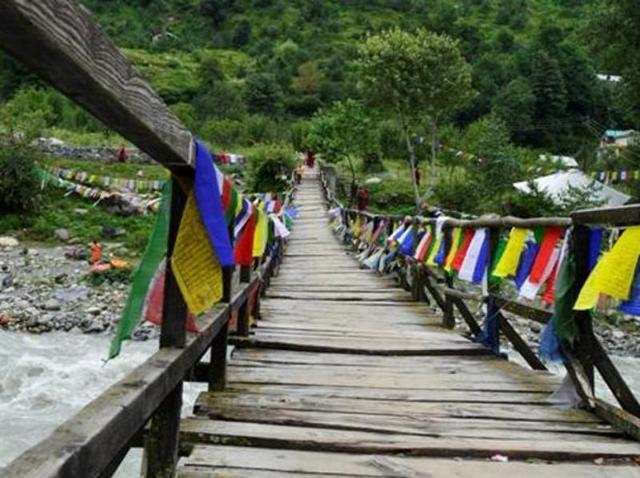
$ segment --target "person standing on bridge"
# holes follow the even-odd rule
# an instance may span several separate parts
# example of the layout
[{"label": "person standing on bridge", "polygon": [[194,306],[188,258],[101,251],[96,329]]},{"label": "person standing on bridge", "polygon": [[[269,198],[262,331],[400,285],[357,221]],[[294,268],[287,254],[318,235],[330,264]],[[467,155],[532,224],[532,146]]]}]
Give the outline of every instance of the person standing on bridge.
[{"label": "person standing on bridge", "polygon": [[358,205],[358,209],[362,211],[367,209],[369,203],[370,197],[369,190],[365,187],[360,187],[357,194]]},{"label": "person standing on bridge", "polygon": [[307,165],[309,168],[313,168],[315,163],[315,153],[312,151],[308,151],[307,154]]}]

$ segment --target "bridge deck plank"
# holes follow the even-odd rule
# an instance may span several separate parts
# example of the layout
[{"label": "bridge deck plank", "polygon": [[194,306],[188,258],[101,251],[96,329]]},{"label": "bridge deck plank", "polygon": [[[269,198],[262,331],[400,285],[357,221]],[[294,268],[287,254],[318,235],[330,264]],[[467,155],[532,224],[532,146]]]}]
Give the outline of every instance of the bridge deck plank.
[{"label": "bridge deck plank", "polygon": [[[228,388],[223,392],[201,394],[194,409],[195,416],[181,421],[181,439],[192,446],[192,453],[181,460],[180,478],[325,476],[330,477],[438,477],[461,476],[493,477],[503,473],[540,477],[640,476],[640,470],[632,460],[640,454],[640,446],[586,411],[565,409],[550,403],[549,397],[561,380],[548,372],[531,371],[489,354],[482,346],[441,327],[441,318],[430,304],[412,302],[409,294],[396,287],[392,280],[358,268],[330,233],[316,178],[307,174],[296,200],[303,210],[280,270],[261,306],[262,320],[249,338],[234,338],[236,347],[228,369]],[[488,459],[497,452],[510,457],[511,463],[491,463]],[[596,466],[592,460],[605,457],[604,465]]]}]

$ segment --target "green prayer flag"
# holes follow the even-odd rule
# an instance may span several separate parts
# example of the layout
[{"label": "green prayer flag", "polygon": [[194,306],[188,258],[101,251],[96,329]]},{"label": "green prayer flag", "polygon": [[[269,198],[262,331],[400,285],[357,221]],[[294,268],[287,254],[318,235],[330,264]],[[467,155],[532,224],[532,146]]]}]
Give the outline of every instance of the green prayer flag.
[{"label": "green prayer flag", "polygon": [[130,339],[133,332],[140,322],[148,290],[157,270],[166,255],[171,199],[171,181],[167,181],[163,188],[163,195],[160,208],[157,215],[153,230],[140,263],[134,273],[132,286],[120,320],[110,346],[109,359],[116,357],[120,352],[123,341]]},{"label": "green prayer flag", "polygon": [[497,265],[505,251],[507,243],[507,239],[501,236],[497,245],[496,249],[489,272],[489,285],[498,285],[502,282],[502,278],[494,276],[493,273]]},{"label": "green prayer flag", "polygon": [[231,188],[231,195],[229,207],[227,209],[225,215],[226,222],[228,226],[232,224],[235,219],[235,212],[237,208],[239,197],[239,195],[236,188]]},{"label": "green prayer flag", "polygon": [[554,314],[556,318],[555,328],[557,338],[561,340],[571,340],[577,335],[578,331],[577,325],[574,314],[573,307],[577,299],[578,292],[574,286],[576,277],[575,268],[575,260],[571,252],[568,252],[560,267],[556,280],[555,287],[555,292],[556,300],[554,308]]}]

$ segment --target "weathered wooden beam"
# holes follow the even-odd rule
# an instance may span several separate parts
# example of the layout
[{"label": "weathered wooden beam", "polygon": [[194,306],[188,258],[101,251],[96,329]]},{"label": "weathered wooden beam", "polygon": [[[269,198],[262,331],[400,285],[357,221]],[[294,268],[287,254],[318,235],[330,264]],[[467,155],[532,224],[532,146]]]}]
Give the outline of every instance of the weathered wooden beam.
[{"label": "weathered wooden beam", "polygon": [[592,350],[595,366],[622,408],[627,412],[634,415],[640,419],[640,405],[634,394],[621,375],[597,337],[592,337]]},{"label": "weathered wooden beam", "polygon": [[482,335],[482,330],[476,319],[466,305],[462,299],[458,297],[452,296],[453,303],[456,307],[461,315],[463,319],[467,324],[471,331],[473,335],[478,336]]},{"label": "weathered wooden beam", "polygon": [[0,4],[0,47],[89,112],[106,125],[119,133],[173,172],[187,174],[191,172],[192,139],[189,132],[147,83],[137,74],[129,61],[118,49],[106,34],[102,32],[88,11],[74,0],[3,0]]},{"label": "weathered wooden beam", "polygon": [[640,224],[640,205],[634,204],[630,205],[611,208],[599,208],[587,209],[576,211],[571,214],[571,218],[575,224],[606,224],[614,226],[627,226]]},{"label": "weathered wooden beam", "polygon": [[146,361],[83,408],[80,412],[57,428],[52,434],[20,456],[3,470],[2,478],[38,478],[75,476],[88,478],[97,477],[106,469],[126,444],[132,439],[208,348],[230,317],[230,306],[221,304],[207,314],[207,325],[202,334],[189,338],[184,349],[170,347],[162,348]]},{"label": "weathered wooden beam", "polygon": [[534,306],[515,301],[510,300],[502,296],[497,296],[493,296],[496,306],[500,309],[530,320],[543,324],[547,324],[553,314],[551,312]]},{"label": "weathered wooden beam", "polygon": [[527,343],[518,333],[503,315],[500,312],[498,316],[499,324],[498,322],[499,328],[515,349],[529,365],[533,370],[547,370],[547,368],[529,346]]}]

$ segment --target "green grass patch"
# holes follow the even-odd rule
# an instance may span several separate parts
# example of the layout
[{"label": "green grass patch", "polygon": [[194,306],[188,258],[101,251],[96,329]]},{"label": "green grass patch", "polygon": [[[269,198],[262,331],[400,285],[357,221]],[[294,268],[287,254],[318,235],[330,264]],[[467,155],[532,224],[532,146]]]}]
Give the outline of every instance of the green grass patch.
[{"label": "green grass patch", "polygon": [[75,159],[59,158],[45,158],[38,161],[42,166],[49,167],[56,167],[86,172],[90,174],[122,178],[150,180],[163,180],[168,179],[169,175],[168,171],[163,167],[157,164],[125,163],[121,163],[116,161],[110,162]]},{"label": "green grass patch", "polygon": [[[125,233],[113,240],[123,244],[126,249],[122,255],[126,257],[135,257],[141,254],[145,247],[155,219],[155,215],[143,215],[121,216],[115,215],[106,208],[100,205],[94,207],[92,201],[75,195],[65,196],[65,191],[48,186],[43,192],[44,197],[43,206],[39,213],[30,215],[9,213],[0,216],[0,230],[4,233],[15,235],[18,239],[26,242],[59,243],[54,234],[54,230],[62,228],[67,229],[71,233],[72,241],[82,244],[88,244],[95,239],[102,241],[107,240],[101,235],[101,231],[104,226],[124,229]],[[79,208],[88,210],[87,214],[79,214],[75,210]]]}]

